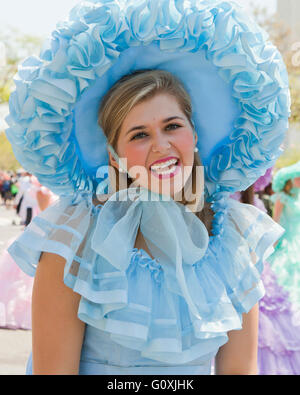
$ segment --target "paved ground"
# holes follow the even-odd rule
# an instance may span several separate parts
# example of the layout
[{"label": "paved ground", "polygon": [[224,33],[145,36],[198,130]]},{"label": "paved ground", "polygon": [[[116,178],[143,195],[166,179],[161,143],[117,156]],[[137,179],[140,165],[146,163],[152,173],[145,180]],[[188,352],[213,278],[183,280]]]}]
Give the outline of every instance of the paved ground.
[{"label": "paved ground", "polygon": [[16,330],[4,330],[0,329],[0,375],[24,375],[26,368],[26,362],[31,350],[31,331]]},{"label": "paved ground", "polygon": [[6,246],[7,242],[12,238],[17,236],[17,235],[21,233],[22,229],[22,227],[17,225],[12,225],[13,220],[17,223],[19,223],[19,219],[15,214],[15,210],[13,209],[7,209],[2,205],[0,203],[0,254]]},{"label": "paved ground", "polygon": [[[25,373],[26,362],[31,350],[31,331],[16,330],[10,330],[0,329],[0,375],[24,375]],[[12,237],[15,237],[23,231],[21,226],[12,225],[13,219],[18,223],[18,219],[15,215],[14,210],[8,210],[1,206],[0,207],[0,255],[7,243]]]}]

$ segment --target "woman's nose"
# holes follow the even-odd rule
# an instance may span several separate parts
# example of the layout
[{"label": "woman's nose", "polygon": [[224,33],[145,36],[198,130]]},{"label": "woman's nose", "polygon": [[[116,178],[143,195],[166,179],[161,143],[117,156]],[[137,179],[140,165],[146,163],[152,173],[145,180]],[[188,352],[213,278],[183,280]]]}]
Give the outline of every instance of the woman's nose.
[{"label": "woman's nose", "polygon": [[157,133],[155,137],[153,138],[152,149],[153,152],[165,152],[171,148],[171,144],[169,143],[168,138],[167,136],[162,135],[162,133]]}]

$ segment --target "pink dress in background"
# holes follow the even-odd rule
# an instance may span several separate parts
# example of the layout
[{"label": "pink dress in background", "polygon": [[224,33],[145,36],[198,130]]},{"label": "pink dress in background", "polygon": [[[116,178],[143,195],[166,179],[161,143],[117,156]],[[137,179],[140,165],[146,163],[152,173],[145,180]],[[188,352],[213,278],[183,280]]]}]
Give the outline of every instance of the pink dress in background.
[{"label": "pink dress in background", "polygon": [[[0,261],[0,328],[17,329],[31,329],[31,299],[33,283],[33,278],[25,274],[16,264],[6,250],[5,250],[1,256]],[[8,242],[7,248],[16,239],[14,238]]]},{"label": "pink dress in background", "polygon": [[[12,244],[15,238],[9,239],[9,241],[4,251],[0,257],[0,328],[15,329],[20,329],[31,330],[31,303],[33,283],[34,279],[23,272],[7,252],[7,248]],[[36,194],[39,190],[46,194],[50,194],[50,205],[56,200],[56,196],[46,188],[39,185],[34,180],[31,187],[27,192],[32,200],[36,199]],[[37,215],[40,211],[37,202],[34,202],[33,209],[33,217]]]}]

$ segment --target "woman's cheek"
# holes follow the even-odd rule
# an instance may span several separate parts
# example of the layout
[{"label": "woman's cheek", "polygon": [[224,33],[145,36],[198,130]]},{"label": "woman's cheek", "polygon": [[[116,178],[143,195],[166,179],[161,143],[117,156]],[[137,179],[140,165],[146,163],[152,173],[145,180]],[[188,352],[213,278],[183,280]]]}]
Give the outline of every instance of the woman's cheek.
[{"label": "woman's cheek", "polygon": [[125,150],[124,155],[127,160],[127,164],[129,169],[134,166],[145,166],[145,158],[147,157],[147,153],[145,149],[142,147],[129,147]]},{"label": "woman's cheek", "polygon": [[124,152],[127,159],[127,169],[128,167],[130,177],[138,183],[141,186],[149,189],[149,172],[147,168],[146,170],[145,163],[145,158],[147,158],[148,152],[145,148],[141,147],[131,147]]},{"label": "woman's cheek", "polygon": [[176,139],[176,143],[174,140],[174,146],[176,147],[178,152],[182,158],[183,161],[185,165],[192,165],[194,158],[194,143],[193,136],[189,133],[185,133],[187,134],[183,134]]}]

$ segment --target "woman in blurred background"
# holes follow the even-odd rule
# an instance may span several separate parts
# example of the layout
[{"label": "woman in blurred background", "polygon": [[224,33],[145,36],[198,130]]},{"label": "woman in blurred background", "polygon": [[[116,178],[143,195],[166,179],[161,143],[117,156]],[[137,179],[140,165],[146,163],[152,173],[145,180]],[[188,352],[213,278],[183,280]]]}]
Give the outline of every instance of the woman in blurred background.
[{"label": "woman in blurred background", "polygon": [[[294,324],[295,316],[289,297],[289,293],[278,283],[278,278],[273,271],[269,263],[265,261],[262,276],[262,280],[265,287],[265,295],[259,302],[259,321],[258,344],[258,374],[263,375],[300,375],[300,327]],[[269,169],[264,176],[260,177],[255,184],[251,186],[245,191],[236,193],[231,197],[244,203],[254,205],[267,214],[267,210],[263,202],[258,195],[266,189],[272,182],[272,169]]]},{"label": "woman in blurred background", "polygon": [[[5,250],[0,257],[0,327],[11,329],[31,329],[31,299],[33,282],[33,278],[24,273],[14,261],[7,251],[7,248],[14,242],[15,238],[9,240]],[[32,176],[28,187],[25,192],[25,205],[26,201],[31,202],[31,215],[26,217],[29,225],[31,219],[37,215],[55,201],[56,197],[51,191],[40,184],[36,178]]]},{"label": "woman in blurred background", "polygon": [[275,193],[272,197],[274,204],[274,209],[273,218],[285,229],[285,233],[277,243],[275,251],[270,258],[269,261],[278,278],[279,283],[289,292],[292,304],[298,311],[300,307],[300,161],[290,166],[283,168],[276,173],[273,179],[272,188]]}]

